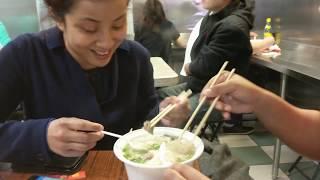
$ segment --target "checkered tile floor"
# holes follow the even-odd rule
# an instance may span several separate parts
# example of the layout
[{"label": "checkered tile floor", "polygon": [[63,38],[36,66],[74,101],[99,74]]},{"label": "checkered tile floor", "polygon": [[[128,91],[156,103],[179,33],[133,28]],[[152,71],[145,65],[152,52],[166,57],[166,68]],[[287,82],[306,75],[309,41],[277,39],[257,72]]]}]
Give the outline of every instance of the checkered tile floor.
[{"label": "checkered tile floor", "polygon": [[[272,172],[273,152],[273,145],[275,144],[276,138],[265,130],[258,130],[250,135],[219,135],[219,139],[221,143],[228,144],[230,148],[233,155],[238,157],[248,164],[250,167],[250,173],[251,177],[257,180],[272,180],[271,170]],[[280,164],[279,179],[304,180],[305,178],[297,170],[293,170],[289,177],[285,174],[295,160],[296,160],[299,155],[285,145],[282,145],[281,154]],[[298,165],[308,176],[312,176],[316,168],[316,164],[312,161],[308,159],[304,158]],[[316,180],[320,180],[320,176]]]}]

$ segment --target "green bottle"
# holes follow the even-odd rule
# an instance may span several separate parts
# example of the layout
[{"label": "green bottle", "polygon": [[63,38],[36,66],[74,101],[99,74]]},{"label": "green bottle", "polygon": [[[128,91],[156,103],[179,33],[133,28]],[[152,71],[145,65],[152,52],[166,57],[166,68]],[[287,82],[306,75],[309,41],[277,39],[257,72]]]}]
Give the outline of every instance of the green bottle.
[{"label": "green bottle", "polygon": [[275,18],[275,23],[274,34],[275,42],[278,46],[280,44],[281,40],[281,21],[280,17],[276,17],[278,18]]},{"label": "green bottle", "polygon": [[266,20],[266,24],[264,30],[264,38],[271,37],[273,36],[272,33],[271,18],[267,18]]},{"label": "green bottle", "polygon": [[2,47],[6,45],[6,44],[10,42],[10,38],[4,25],[0,20],[0,47]]}]

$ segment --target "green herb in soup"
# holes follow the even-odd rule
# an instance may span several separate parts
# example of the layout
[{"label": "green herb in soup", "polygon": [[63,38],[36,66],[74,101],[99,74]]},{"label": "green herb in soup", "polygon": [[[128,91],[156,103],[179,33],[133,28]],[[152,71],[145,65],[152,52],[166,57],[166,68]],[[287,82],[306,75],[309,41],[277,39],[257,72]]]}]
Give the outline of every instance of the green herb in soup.
[{"label": "green herb in soup", "polygon": [[[146,135],[146,136],[134,138],[123,148],[123,156],[127,159],[134,162],[143,164],[156,165],[160,165],[164,163],[180,163],[192,158],[195,153],[195,148],[192,142],[184,140],[178,140],[174,137],[165,135],[164,136],[150,135]],[[164,146],[164,149],[161,150],[161,146]]]},{"label": "green herb in soup", "polygon": [[126,144],[123,150],[123,154],[125,158],[131,161],[139,163],[144,163],[148,160],[152,159],[153,157],[153,153],[152,155],[151,151],[156,150],[157,150],[160,148],[160,144],[154,143],[156,144],[151,144],[146,147],[148,148],[142,149],[136,149],[129,144]]}]

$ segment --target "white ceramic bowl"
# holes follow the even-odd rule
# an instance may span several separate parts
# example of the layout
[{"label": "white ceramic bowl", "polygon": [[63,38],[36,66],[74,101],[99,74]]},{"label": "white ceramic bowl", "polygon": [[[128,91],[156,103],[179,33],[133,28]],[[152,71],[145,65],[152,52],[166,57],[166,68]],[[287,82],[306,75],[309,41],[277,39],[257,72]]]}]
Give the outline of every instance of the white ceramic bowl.
[{"label": "white ceramic bowl", "polygon": [[[128,142],[132,139],[146,135],[148,133],[142,129],[137,130],[133,131],[126,134],[121,138],[116,141],[113,148],[115,154],[117,158],[123,162],[125,166],[129,180],[162,180],[164,171],[170,167],[169,165],[149,165],[136,163],[131,161],[127,159],[123,156],[123,149]],[[194,156],[190,159],[182,163],[184,164],[193,165],[193,162],[199,158],[202,153],[204,149],[204,145],[201,139],[190,132],[186,131],[182,138],[193,142],[196,148]],[[160,135],[164,135],[164,134],[178,137],[182,133],[182,129],[163,127],[154,127],[154,134]]]}]

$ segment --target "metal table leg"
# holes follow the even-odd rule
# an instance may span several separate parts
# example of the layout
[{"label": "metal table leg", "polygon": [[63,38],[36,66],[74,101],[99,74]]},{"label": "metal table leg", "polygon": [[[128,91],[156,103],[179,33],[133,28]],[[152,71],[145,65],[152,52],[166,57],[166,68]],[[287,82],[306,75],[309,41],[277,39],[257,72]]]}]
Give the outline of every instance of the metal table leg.
[{"label": "metal table leg", "polygon": [[278,178],[279,165],[280,161],[281,145],[281,143],[279,139],[278,140],[277,138],[276,143],[274,147],[273,161],[272,172],[272,179],[275,180]]},{"label": "metal table leg", "polygon": [[[273,161],[272,172],[272,179],[274,180],[278,178],[278,174],[280,161],[281,145],[281,141],[277,138],[276,143],[274,147]],[[287,76],[285,74],[281,74],[281,94],[281,98],[285,99],[285,95],[286,87]]]}]

